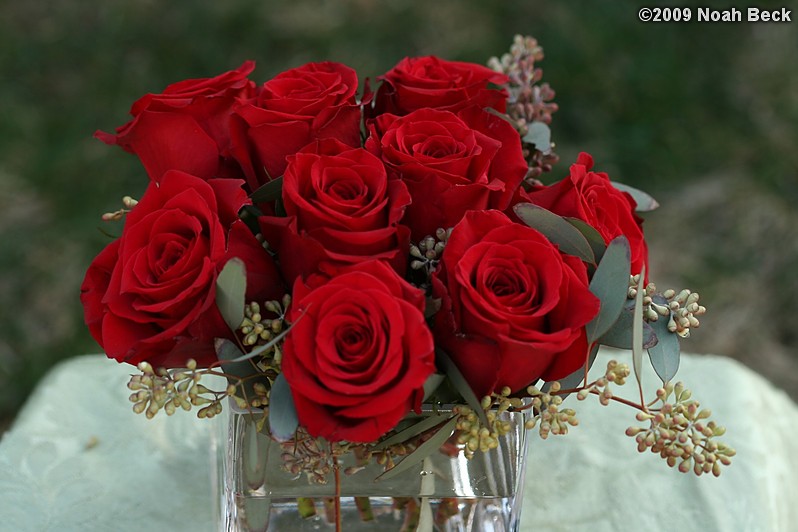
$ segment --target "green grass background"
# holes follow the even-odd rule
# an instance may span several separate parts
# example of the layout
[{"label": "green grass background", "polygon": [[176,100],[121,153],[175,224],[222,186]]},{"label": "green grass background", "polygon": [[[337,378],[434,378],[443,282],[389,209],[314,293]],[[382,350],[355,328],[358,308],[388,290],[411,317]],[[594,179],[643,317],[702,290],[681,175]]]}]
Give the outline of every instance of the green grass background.
[{"label": "green grass background", "polygon": [[[78,290],[86,266],[109,240],[98,231],[100,213],[116,209],[123,194],[140,195],[148,181],[136,158],[91,138],[95,129],[111,130],[127,121],[130,104],[145,92],[158,92],[171,81],[218,74],[252,58],[259,64],[253,78],[260,83],[284,69],[314,60],[332,59],[353,66],[362,77],[380,75],[404,56],[430,54],[482,63],[506,50],[516,32],[536,36],[545,48],[544,79],[554,87],[561,110],[554,117],[553,132],[562,160],[548,179],[561,178],[579,151],[589,151],[614,179],[639,186],[659,198],[664,207],[648,216],[647,226],[653,261],[652,278],[665,288],[686,285],[701,292],[710,312],[686,350],[727,354],[745,362],[791,393],[798,396],[798,337],[795,333],[798,253],[798,63],[798,21],[788,24],[643,24],[636,19],[641,2],[572,0],[245,0],[178,2],[115,0],[73,2],[34,0],[0,3],[0,427],[7,424],[45,371],[67,357],[99,350],[84,328]],[[758,7],[798,7],[795,2],[761,1]],[[731,7],[725,2],[707,2],[718,9]]]}]

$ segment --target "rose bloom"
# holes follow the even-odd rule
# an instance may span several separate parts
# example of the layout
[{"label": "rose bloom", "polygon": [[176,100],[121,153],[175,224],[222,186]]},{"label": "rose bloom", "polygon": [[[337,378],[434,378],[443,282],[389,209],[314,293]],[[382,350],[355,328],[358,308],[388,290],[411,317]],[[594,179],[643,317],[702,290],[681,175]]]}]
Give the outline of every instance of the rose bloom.
[{"label": "rose bloom", "polygon": [[593,166],[593,159],[588,153],[580,153],[576,163],[571,166],[569,176],[553,185],[537,187],[526,193],[526,200],[549,210],[561,216],[578,218],[595,228],[601,234],[606,244],[619,235],[625,235],[630,243],[631,253],[631,270],[633,274],[639,273],[644,264],[648,272],[648,251],[642,228],[643,220],[635,213],[636,203],[632,196],[615,188],[606,173],[590,171]]},{"label": "rose bloom", "polygon": [[515,393],[540,379],[551,380],[563,378],[580,368],[585,361],[588,349],[585,326],[599,311],[599,300],[589,291],[586,265],[577,258],[562,253],[538,231],[514,222],[499,211],[470,211],[454,229],[447,243],[440,269],[433,275],[433,296],[442,298],[442,309],[436,314],[435,331],[436,341],[454,361],[479,398],[507,386]]},{"label": "rose bloom", "polygon": [[81,288],[81,300],[84,306],[85,319],[92,335],[112,359],[133,364],[146,360],[155,366],[174,367],[183,366],[188,358],[194,358],[203,367],[217,360],[212,341],[217,337],[233,338],[215,303],[215,285],[218,274],[230,258],[237,257],[245,262],[247,274],[247,299],[261,300],[281,297],[284,292],[279,273],[273,260],[237,215],[239,208],[248,202],[241,180],[225,179],[204,180],[179,171],[170,171],[162,176],[160,184],[152,182],[138,204],[127,214],[122,236],[105,248],[94,260],[88,270]]},{"label": "rose bloom", "polygon": [[508,77],[482,65],[464,62],[448,61],[432,56],[402,59],[395,67],[379,78],[383,82],[376,93],[374,114],[390,113],[397,115],[404,115],[421,108],[433,108],[456,112],[472,105],[482,108],[490,107],[502,112],[506,111],[506,91],[489,88],[490,84],[500,85],[508,83]]},{"label": "rose bloom", "polygon": [[413,200],[407,210],[403,222],[409,226],[414,241],[435,233],[436,229],[453,227],[467,210],[492,208],[503,210],[508,206],[514,192],[520,185],[527,171],[518,133],[508,122],[479,108],[470,107],[456,113],[430,109],[422,109],[401,117],[389,114],[381,115],[370,123],[370,136],[366,142],[366,148],[382,158],[389,172],[389,176],[399,178],[406,184]]},{"label": "rose bloom", "polygon": [[117,135],[97,131],[94,136],[108,144],[115,144],[138,156],[151,179],[158,180],[167,170],[176,169],[207,179],[224,172],[224,168],[232,162],[225,160],[229,150],[229,119],[233,109],[239,101],[250,97],[254,94],[255,86],[247,77],[255,67],[254,61],[247,61],[239,68],[212,78],[192,79],[169,85],[161,94],[148,94],[136,101],[129,112],[135,118],[117,129]]},{"label": "rose bloom", "polygon": [[406,282],[384,263],[373,261],[358,265],[327,282],[317,276],[306,285],[299,279],[294,285],[293,302],[287,318],[293,325],[286,339],[283,350],[282,371],[292,391],[299,422],[311,436],[324,438],[330,441],[373,442],[390,430],[411,410],[420,411],[424,381],[435,371],[433,339],[424,319],[424,293]]},{"label": "rose bloom", "polygon": [[331,62],[311,63],[283,72],[263,85],[255,99],[237,109],[232,126],[233,154],[244,170],[250,187],[254,190],[260,185],[283,174],[286,167],[286,156],[293,154],[315,139],[335,138],[353,147],[360,145],[360,133],[361,111],[355,95],[358,83],[356,71],[342,64]]},{"label": "rose bloom", "polygon": [[373,259],[384,260],[402,275],[405,271],[409,246],[409,229],[398,223],[410,201],[406,186],[398,179],[388,179],[385,168],[379,159],[362,148],[353,148],[333,139],[326,139],[309,145],[299,153],[290,157],[283,180],[282,195],[286,217],[267,216],[259,218],[262,233],[271,247],[276,250],[286,279],[291,282],[298,276],[304,276],[321,271],[332,276],[338,268]]}]

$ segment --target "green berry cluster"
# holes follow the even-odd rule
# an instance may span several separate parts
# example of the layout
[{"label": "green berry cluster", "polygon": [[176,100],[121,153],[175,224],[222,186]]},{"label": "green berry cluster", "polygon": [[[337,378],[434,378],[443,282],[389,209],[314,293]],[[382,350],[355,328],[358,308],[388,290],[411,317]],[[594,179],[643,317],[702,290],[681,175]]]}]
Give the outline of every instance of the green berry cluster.
[{"label": "green berry cluster", "polygon": [[532,431],[540,420],[539,434],[542,439],[547,439],[550,434],[557,435],[564,435],[568,433],[569,426],[577,426],[579,423],[574,410],[569,408],[561,409],[563,398],[555,394],[561,390],[560,382],[554,381],[547,392],[543,392],[534,386],[527,387],[527,392],[532,398],[531,404],[537,414],[526,421],[525,428]]},{"label": "green berry cluster", "polygon": [[614,360],[610,360],[607,365],[605,375],[581,390],[577,394],[577,399],[581,401],[585,399],[589,394],[597,395],[601,404],[606,406],[613,397],[613,393],[609,383],[620,385],[624,385],[631,372],[629,366],[624,363],[619,363]]},{"label": "green berry cluster", "polygon": [[[725,428],[707,420],[712,415],[709,409],[700,409],[700,404],[691,398],[691,393],[682,383],[668,384],[657,390],[657,399],[663,403],[660,409],[647,412],[641,412],[637,414],[638,421],[649,421],[649,427],[629,427],[626,432],[628,436],[635,437],[640,453],[650,450],[665,459],[670,467],[677,467],[680,472],[686,473],[692,470],[697,475],[711,473],[716,476],[720,475],[722,466],[728,466],[736,453],[733,448],[713,439],[725,434]],[[668,402],[672,394],[675,401]]]},{"label": "green berry cluster", "polygon": [[[268,343],[283,331],[286,325],[285,316],[291,303],[291,296],[286,294],[281,301],[273,300],[264,302],[262,310],[260,303],[254,301],[249,303],[245,307],[245,316],[239,328],[243,338],[242,342],[244,346],[254,346],[260,344]],[[273,347],[267,353],[276,353],[280,350]]]},{"label": "green berry cluster", "polygon": [[188,412],[195,406],[203,406],[197,412],[198,418],[211,418],[222,412],[222,399],[235,393],[235,385],[229,385],[225,391],[210,390],[199,382],[204,374],[210,370],[197,369],[197,362],[191,358],[187,363],[186,367],[170,371],[164,368],[155,369],[147,362],[141,362],[138,367],[142,374],[133,375],[127,385],[134,393],[128,398],[133,404],[133,411],[138,414],[143,413],[150,420],[162,409],[170,417],[179,407]]},{"label": "green berry cluster", "polygon": [[[654,283],[649,283],[645,288],[643,299],[643,316],[646,321],[652,322],[657,321],[660,317],[668,319],[667,327],[670,332],[678,334],[682,338],[689,338],[691,328],[697,328],[701,325],[698,317],[706,313],[706,307],[699,305],[700,295],[687,289],[677,292],[672,289],[667,290],[661,294],[657,294],[657,289]],[[628,300],[636,297],[640,275],[630,276],[629,286],[627,294]]]},{"label": "green berry cluster", "polygon": [[455,407],[453,411],[459,417],[456,426],[457,432],[456,442],[463,447],[464,456],[469,460],[477,451],[484,452],[497,448],[499,444],[499,438],[509,433],[513,426],[507,413],[524,406],[523,399],[516,397],[510,397],[511,391],[508,387],[504,387],[499,394],[493,394],[482,398],[481,407],[484,411],[484,417],[479,416],[477,412],[466,406],[460,405]]},{"label": "green berry cluster", "polygon": [[428,279],[437,268],[440,261],[447,242],[452,232],[452,228],[447,229],[439,228],[436,231],[435,236],[429,235],[422,239],[419,243],[410,245],[411,270],[422,271]]}]

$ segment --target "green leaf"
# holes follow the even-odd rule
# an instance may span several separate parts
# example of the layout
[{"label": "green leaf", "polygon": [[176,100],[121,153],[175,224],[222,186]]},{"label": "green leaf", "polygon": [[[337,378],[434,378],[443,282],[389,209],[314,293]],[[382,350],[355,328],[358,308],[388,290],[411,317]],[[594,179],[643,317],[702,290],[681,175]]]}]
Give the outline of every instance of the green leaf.
[{"label": "green leaf", "polygon": [[[216,338],[214,344],[218,360],[221,362],[221,367],[224,372],[229,375],[241,379],[246,379],[244,382],[244,397],[250,400],[256,396],[253,386],[256,382],[260,382],[268,387],[268,381],[264,375],[262,378],[257,377],[253,377],[260,373],[257,367],[252,363],[242,359],[243,354],[236,344],[227,339],[221,338]],[[238,384],[237,379],[228,377],[229,384]]]},{"label": "green leaf", "polygon": [[637,204],[635,208],[636,212],[648,212],[654,210],[659,207],[659,203],[651,196],[647,193],[626,184],[615,182],[611,182],[616,189],[630,194]]},{"label": "green leaf", "polygon": [[424,313],[425,319],[433,316],[440,310],[442,303],[441,298],[426,297],[426,300]]},{"label": "green leaf", "polygon": [[444,374],[436,373],[432,373],[426,380],[423,386],[424,392],[423,401],[426,401],[437,389],[446,377]]},{"label": "green leaf", "polygon": [[271,435],[278,441],[284,442],[290,440],[293,436],[298,426],[298,418],[290,386],[281,372],[277,377],[272,385],[269,397],[269,410],[268,414],[270,431]]},{"label": "green leaf", "polygon": [[263,353],[281,341],[290,331],[293,326],[293,324],[267,343],[262,345],[260,345],[248,353],[240,356],[231,362],[241,362],[249,360]]},{"label": "green leaf", "polygon": [[260,345],[248,353],[235,358],[232,362],[242,362],[253,358],[261,354],[277,344],[284,338],[299,321],[306,315],[303,312],[299,317],[278,335],[265,344]]},{"label": "green leaf", "polygon": [[523,141],[534,145],[536,150],[545,153],[551,152],[551,131],[547,124],[537,121],[527,124],[527,133],[522,137]]},{"label": "green leaf", "polygon": [[626,300],[629,286],[629,275],[631,264],[631,253],[629,243],[625,236],[621,235],[612,240],[609,244],[594,274],[589,286],[590,290],[600,301],[600,309],[598,313],[586,326],[588,342],[592,344],[598,339],[617,321]]},{"label": "green leaf", "polygon": [[[649,358],[654,369],[657,374],[664,383],[670,381],[678,371],[680,359],[680,344],[678,335],[669,331],[667,327],[670,316],[659,316],[656,322],[653,322],[651,325],[658,341],[656,345],[648,349]],[[654,296],[654,301],[663,306],[667,305],[667,301],[661,296]]]},{"label": "green leaf", "polygon": [[283,202],[282,199],[279,199],[275,201],[274,207],[275,215],[279,217],[283,217],[287,216],[287,213]]},{"label": "green leaf", "polygon": [[517,125],[515,121],[508,115],[506,113],[502,113],[493,108],[489,107],[485,107],[483,110],[500,118],[507,122],[514,127],[515,129]]},{"label": "green leaf", "polygon": [[637,290],[633,315],[632,344],[632,351],[633,367],[638,385],[641,385],[642,360],[643,342],[643,313],[642,315],[645,272],[645,264],[641,270]]},{"label": "green leaf", "polygon": [[520,203],[514,206],[514,211],[519,218],[530,227],[539,231],[553,243],[557,245],[563,252],[577,257],[590,264],[595,264],[595,257],[591,247],[587,240],[577,228],[563,218],[539,206],[528,203]]},{"label": "green leaf", "polygon": [[[632,349],[632,336],[633,320],[634,300],[628,300],[618,319],[602,337],[598,341],[600,344],[622,349]],[[643,324],[643,349],[649,349],[657,344],[657,336],[650,324],[644,321]]]},{"label": "green leaf", "polygon": [[244,316],[246,284],[246,271],[244,263],[241,259],[234,257],[227,261],[217,278],[216,285],[216,304],[228,327],[235,333],[242,323]]},{"label": "green leaf", "polygon": [[422,419],[418,422],[382,441],[373,448],[375,450],[382,450],[392,445],[404,442],[449,420],[450,416],[432,415]]},{"label": "green leaf", "polygon": [[597,262],[601,260],[607,247],[604,239],[596,229],[579,218],[568,217],[563,218],[579,230],[588,242],[593,252]]},{"label": "green leaf", "polygon": [[281,199],[282,194],[283,177],[281,176],[266,183],[253,192],[250,197],[253,203],[269,202]]},{"label": "green leaf", "polygon": [[387,480],[396,476],[416,465],[420,464],[424,459],[439,449],[454,432],[458,417],[456,415],[446,423],[429,439],[424,442],[415,450],[392,468],[386,471],[377,477],[374,481]]},{"label": "green leaf", "polygon": [[468,383],[452,360],[440,349],[436,349],[436,364],[447,376],[452,384],[465,401],[470,408],[476,412],[484,426],[490,426],[487,419],[485,412],[481,405],[481,401],[478,399]]},{"label": "green leaf", "polygon": [[218,358],[225,373],[239,377],[247,377],[257,372],[257,368],[253,364],[243,361],[238,360],[243,354],[236,344],[227,339],[221,338],[216,338],[214,342],[215,350]]},{"label": "green leaf", "polygon": [[260,233],[260,229],[258,221],[258,217],[263,216],[263,212],[254,205],[244,205],[239,211],[239,217],[254,234]]}]

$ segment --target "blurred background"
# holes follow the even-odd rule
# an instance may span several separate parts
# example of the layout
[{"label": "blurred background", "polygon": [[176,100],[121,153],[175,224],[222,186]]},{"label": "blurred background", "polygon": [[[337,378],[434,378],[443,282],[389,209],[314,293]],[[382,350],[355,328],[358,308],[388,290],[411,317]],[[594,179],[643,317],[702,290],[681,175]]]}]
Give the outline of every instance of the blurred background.
[{"label": "blurred background", "polygon": [[[715,353],[737,358],[798,399],[798,280],[798,3],[760,0],[757,7],[795,7],[793,24],[640,23],[637,19],[638,2],[527,0],[236,0],[157,3],[153,0],[105,0],[101,2],[29,1],[0,4],[0,433],[47,370],[66,357],[100,351],[84,327],[78,289],[90,260],[110,241],[101,231],[101,213],[118,209],[122,195],[140,196],[148,180],[136,158],[91,138],[95,128],[110,131],[126,122],[131,102],[147,92],[159,92],[169,83],[187,78],[213,76],[254,58],[258,65],[252,77],[259,84],[286,68],[325,59],[347,63],[363,77],[377,77],[405,56],[434,54],[448,59],[482,62],[507,50],[515,33],[534,35],[545,49],[544,78],[556,90],[559,107],[551,127],[561,161],[543,180],[561,179],[580,150],[594,154],[597,170],[652,193],[663,206],[647,216],[646,231],[652,252],[652,277],[662,289],[687,287],[699,291],[709,312],[683,349],[692,352]],[[705,3],[719,9],[732,7],[726,2]]]}]

